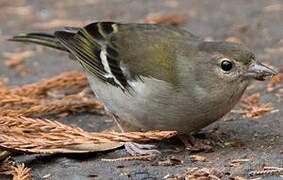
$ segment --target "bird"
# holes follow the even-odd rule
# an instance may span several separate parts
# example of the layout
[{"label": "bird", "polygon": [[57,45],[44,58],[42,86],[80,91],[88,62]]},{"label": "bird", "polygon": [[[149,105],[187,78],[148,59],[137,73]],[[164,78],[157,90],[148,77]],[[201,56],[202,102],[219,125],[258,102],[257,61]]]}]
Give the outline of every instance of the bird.
[{"label": "bird", "polygon": [[[125,131],[120,125],[120,119],[144,131],[149,130],[174,130],[181,134],[189,134],[205,127],[219,119],[231,110],[239,100],[247,87],[253,79],[264,80],[267,76],[276,75],[275,71],[257,61],[253,52],[243,45],[224,41],[206,41],[184,29],[168,25],[154,24],[122,23],[106,21],[91,23],[81,28],[77,27],[67,27],[51,34],[45,33],[30,33],[12,37],[11,41],[34,43],[64,51],[69,54],[70,58],[79,62],[86,75],[91,88],[97,97],[103,104],[106,110],[113,118],[123,133]],[[133,155],[160,152],[152,145],[131,143],[125,143],[126,150]]]}]

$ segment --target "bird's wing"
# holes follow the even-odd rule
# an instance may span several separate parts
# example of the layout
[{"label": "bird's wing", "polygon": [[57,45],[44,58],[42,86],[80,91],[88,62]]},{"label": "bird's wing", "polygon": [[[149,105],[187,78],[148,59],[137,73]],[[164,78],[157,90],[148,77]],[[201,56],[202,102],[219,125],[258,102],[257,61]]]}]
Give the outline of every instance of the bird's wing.
[{"label": "bird's wing", "polygon": [[183,42],[184,38],[193,39],[197,39],[199,38],[188,32],[171,26],[163,25],[126,24],[119,24],[111,22],[96,22],[88,25],[78,31],[75,35],[72,33],[64,31],[58,31],[54,33],[56,37],[79,61],[84,68],[86,70],[105,81],[124,90],[129,88],[128,80],[134,80],[142,76],[151,77],[169,82],[174,82],[175,72],[176,69],[174,61],[176,58],[176,51],[178,51],[179,42]]}]

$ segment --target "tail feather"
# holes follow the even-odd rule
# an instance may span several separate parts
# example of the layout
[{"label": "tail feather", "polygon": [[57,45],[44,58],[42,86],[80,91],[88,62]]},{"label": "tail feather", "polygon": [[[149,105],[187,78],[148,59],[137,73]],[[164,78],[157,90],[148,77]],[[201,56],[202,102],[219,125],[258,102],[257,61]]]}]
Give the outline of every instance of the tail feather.
[{"label": "tail feather", "polygon": [[17,36],[15,36],[8,40],[11,41],[24,42],[33,43],[49,47],[54,48],[60,50],[67,51],[68,53],[68,50],[58,41],[54,35],[45,33],[29,33],[29,34]]}]

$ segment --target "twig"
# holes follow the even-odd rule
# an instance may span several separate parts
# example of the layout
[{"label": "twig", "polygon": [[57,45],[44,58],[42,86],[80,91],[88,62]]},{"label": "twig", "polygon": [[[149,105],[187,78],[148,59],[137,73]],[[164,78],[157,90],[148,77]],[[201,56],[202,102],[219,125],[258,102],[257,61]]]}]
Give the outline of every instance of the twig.
[{"label": "twig", "polygon": [[49,79],[39,81],[39,82],[27,85],[20,87],[14,88],[4,91],[0,91],[0,96],[7,94],[15,94],[21,96],[31,97],[35,97],[43,95],[45,95],[47,91],[51,90],[57,90],[67,88],[82,88],[87,86],[88,84],[86,77],[83,73],[74,71],[75,72],[66,72],[56,76]]},{"label": "twig", "polygon": [[138,160],[150,160],[154,158],[155,156],[156,158],[156,154],[151,154],[147,155],[142,155],[134,156],[122,157],[114,159],[101,159],[101,161],[113,162],[118,161],[123,161]]},{"label": "twig", "polygon": [[1,96],[0,97],[0,106],[11,107],[9,106],[22,105],[38,105],[43,103],[46,101],[37,98],[33,98],[21,96],[14,94],[6,94]]},{"label": "twig", "polygon": [[[41,104],[25,108],[13,109],[4,109],[0,111],[0,116],[9,116],[13,117],[18,116],[24,116],[29,117],[34,115],[47,114],[56,113],[60,113],[66,111],[72,111],[76,112],[81,111],[86,111],[94,109],[98,109],[102,110],[103,108],[102,104],[99,101],[95,100],[87,101],[76,101],[72,102],[66,101],[62,101],[47,103],[48,102]],[[35,105],[35,102],[31,100],[30,104],[32,101]],[[28,100],[24,102],[28,103]]]},{"label": "twig", "polygon": [[273,167],[264,167],[263,170],[258,170],[249,172],[250,177],[251,176],[260,175],[268,174],[272,175],[275,174],[279,174],[283,173],[283,168]]}]

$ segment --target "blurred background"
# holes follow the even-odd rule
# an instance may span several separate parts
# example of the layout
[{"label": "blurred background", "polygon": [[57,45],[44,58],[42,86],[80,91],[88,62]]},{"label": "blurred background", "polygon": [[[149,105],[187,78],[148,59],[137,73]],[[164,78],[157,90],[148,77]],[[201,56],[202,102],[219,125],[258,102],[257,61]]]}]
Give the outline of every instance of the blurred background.
[{"label": "blurred background", "polygon": [[[136,0],[14,0],[0,0],[0,80],[7,86],[12,87],[35,82],[43,78],[51,77],[66,71],[80,70],[79,65],[69,60],[67,56],[60,52],[32,45],[27,45],[6,41],[9,37],[23,33],[34,32],[52,32],[66,26],[82,26],[95,21],[106,21],[171,24],[187,30],[209,41],[216,40],[225,40],[244,44],[254,51],[258,60],[274,67],[278,72],[283,73],[283,0],[277,0]],[[238,115],[233,115],[234,121],[228,122],[220,121],[210,126],[207,130],[217,129],[224,139],[235,140],[245,142],[245,147],[231,149],[219,148],[214,152],[209,154],[202,154],[208,158],[206,162],[193,162],[189,160],[185,151],[176,155],[184,159],[184,164],[173,168],[161,166],[151,166],[149,162],[132,161],[128,162],[122,162],[126,169],[116,168],[119,163],[113,162],[100,162],[101,157],[119,157],[127,154],[122,150],[99,154],[84,155],[83,160],[66,156],[49,156],[42,158],[26,157],[30,163],[26,165],[32,168],[31,173],[35,179],[39,179],[48,173],[52,174],[48,179],[89,179],[86,174],[95,174],[99,176],[95,179],[108,179],[114,175],[118,179],[126,179],[121,173],[131,171],[133,179],[160,179],[168,174],[173,175],[177,173],[182,174],[184,167],[215,167],[224,174],[229,173],[226,177],[233,175],[248,177],[248,171],[257,169],[267,162],[272,166],[283,166],[282,148],[283,150],[282,133],[283,126],[282,115],[283,104],[282,99],[282,79],[273,92],[267,90],[268,81],[262,82],[255,82],[253,86],[249,88],[245,95],[249,95],[256,92],[260,93],[261,102],[271,102],[274,108],[280,110],[275,113],[270,113],[257,119],[248,119]],[[83,128],[90,131],[101,131],[106,125],[99,120],[106,117],[93,118],[89,115],[78,115],[62,118],[62,122]],[[228,162],[233,158],[249,158],[254,160],[240,166],[230,167]],[[95,122],[93,126],[87,126],[88,122]]]},{"label": "blurred background", "polygon": [[[219,0],[211,0],[207,1],[203,0],[144,0],[140,1],[128,0],[62,0],[58,1],[54,0],[2,0],[0,3],[0,47],[1,51],[19,51],[20,48],[30,48],[19,44],[6,42],[5,39],[21,33],[42,31],[47,32],[52,32],[66,26],[83,26],[91,22],[105,20],[123,22],[165,23],[178,25],[207,40],[226,40],[236,42],[243,43],[253,50],[261,61],[272,62],[279,64],[282,53],[283,21],[283,7],[281,0],[239,0],[235,1]],[[28,62],[33,62],[34,55],[27,59],[25,67],[26,71],[34,70],[28,75],[33,76],[35,71],[40,72],[39,76],[46,77],[46,72],[41,67],[33,68]],[[12,72],[10,69],[0,66],[0,75]],[[44,57],[46,65],[51,64],[58,61],[53,58],[47,59]],[[61,67],[52,67],[54,73],[62,71]],[[64,62],[67,67],[72,62]]]}]

